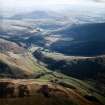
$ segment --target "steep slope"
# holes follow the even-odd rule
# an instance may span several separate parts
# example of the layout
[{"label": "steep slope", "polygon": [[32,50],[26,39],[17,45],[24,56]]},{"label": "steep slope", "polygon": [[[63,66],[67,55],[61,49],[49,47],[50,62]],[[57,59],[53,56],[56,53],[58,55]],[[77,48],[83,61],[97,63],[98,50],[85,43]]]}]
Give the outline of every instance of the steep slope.
[{"label": "steep slope", "polygon": [[[3,39],[0,39],[0,76],[4,77],[9,76],[7,77],[22,78],[33,78],[42,73],[47,72],[47,69],[46,68],[39,65],[33,57],[31,53],[29,53],[27,49],[24,48],[13,42],[8,41]],[[38,73],[40,74],[37,74]]]},{"label": "steep slope", "polygon": [[105,61],[105,57],[104,55],[100,56],[90,57],[72,56],[66,56],[62,54],[58,53],[56,53],[41,51],[38,50],[33,53],[33,54],[36,59],[40,62],[45,62],[43,63],[47,64],[48,68],[50,68],[52,70],[58,70],[59,72],[59,69],[61,73],[62,72],[67,75],[71,75],[77,78],[85,79],[90,78],[96,78],[99,72],[100,73],[105,73],[105,64],[104,66]]},{"label": "steep slope", "polygon": [[[0,53],[0,70],[2,74],[0,74],[0,75],[4,75],[5,78],[7,73],[9,75],[11,75],[8,77],[21,78],[36,78],[41,75],[43,75],[48,72],[49,72],[49,70],[42,66],[37,63],[37,62],[30,53],[25,54],[27,55],[22,54],[24,55],[19,54],[15,54],[11,52],[7,52],[9,53]],[[21,75],[22,73],[23,77]],[[19,74],[20,76],[20,77],[18,76]],[[25,75],[27,76],[24,76]]]},{"label": "steep slope", "polygon": [[5,53],[10,51],[11,52],[20,54],[24,54],[26,51],[26,49],[13,42],[0,38],[0,52],[5,52]]},{"label": "steep slope", "polygon": [[28,78],[31,74],[31,73],[26,71],[21,68],[17,67],[13,65],[8,64],[4,62],[1,60],[0,61],[0,78]]}]

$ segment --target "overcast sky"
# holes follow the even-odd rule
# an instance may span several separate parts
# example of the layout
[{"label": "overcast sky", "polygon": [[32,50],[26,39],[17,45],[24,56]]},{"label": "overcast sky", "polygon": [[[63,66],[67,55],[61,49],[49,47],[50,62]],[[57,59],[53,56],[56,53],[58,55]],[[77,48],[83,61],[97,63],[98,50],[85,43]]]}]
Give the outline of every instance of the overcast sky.
[{"label": "overcast sky", "polygon": [[0,11],[16,11],[20,10],[22,11],[26,10],[27,11],[33,9],[39,9],[43,8],[41,9],[45,8],[50,9],[54,9],[58,8],[62,5],[67,5],[65,4],[70,5],[68,4],[72,5],[70,4],[85,5],[99,5],[103,4],[101,5],[105,4],[105,0],[0,0]]},{"label": "overcast sky", "polygon": [[41,6],[39,7],[43,6],[50,5],[48,6],[53,5],[68,4],[84,4],[89,3],[93,4],[98,3],[104,3],[105,0],[0,0],[0,6],[3,5],[1,6],[6,6],[7,8],[18,7],[26,7],[31,6],[29,7],[36,6]]}]

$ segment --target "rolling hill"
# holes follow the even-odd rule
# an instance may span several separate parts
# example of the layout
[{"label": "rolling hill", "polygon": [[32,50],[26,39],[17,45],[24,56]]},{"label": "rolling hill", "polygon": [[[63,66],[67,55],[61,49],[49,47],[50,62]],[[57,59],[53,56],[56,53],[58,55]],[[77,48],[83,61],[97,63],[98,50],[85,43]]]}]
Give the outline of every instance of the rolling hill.
[{"label": "rolling hill", "polygon": [[[54,27],[60,23],[61,26],[53,29],[47,29],[46,25],[43,25],[47,22],[40,20],[21,20],[17,15],[17,20],[6,20],[3,25],[0,29],[0,96],[0,102],[3,105],[12,105],[16,104],[25,105],[28,103],[28,105],[32,105],[36,103],[39,105],[47,105],[45,104],[51,105],[55,104],[56,105],[84,105],[84,103],[87,105],[105,105],[105,75],[104,77],[105,71],[105,55],[98,56],[101,54],[105,54],[105,43],[104,41],[105,37],[104,32],[105,23],[81,24],[76,25],[70,26],[72,25],[62,28],[60,27],[66,25],[64,21],[60,22],[56,21],[51,21],[48,25],[52,22]],[[44,29],[40,29],[41,26],[44,26]],[[39,16],[44,14],[40,12]],[[16,93],[13,93],[14,88]],[[36,15],[34,12],[32,15]],[[45,18],[42,15],[41,18]],[[20,92],[21,88],[23,90]],[[26,17],[29,18],[31,17]]]},{"label": "rolling hill", "polygon": [[[20,105],[23,105],[27,103],[28,101],[29,105],[33,105],[34,103],[38,103],[38,105],[42,105],[41,101],[40,100],[41,98],[44,102],[44,104],[48,104],[51,105],[54,103],[63,105],[65,104],[66,105],[70,104],[71,105],[82,105],[85,103],[88,105],[100,105],[104,104],[104,95],[97,89],[81,80],[73,78],[69,76],[67,76],[61,73],[53,72],[49,69],[48,69],[44,66],[40,65],[36,59],[34,59],[33,55],[26,49],[20,46],[14,42],[8,41],[4,39],[1,39],[2,46],[0,48],[0,79],[0,92],[1,97],[3,96],[0,101],[1,104],[2,102],[2,105],[7,105],[5,104],[12,105],[15,103],[20,103]],[[15,95],[11,96],[11,89],[13,90],[14,87],[18,92],[21,90],[19,89],[23,89],[22,97],[17,95],[22,93],[13,93]],[[6,100],[6,92],[4,95],[4,93],[1,94],[1,90],[3,93],[4,90],[7,89],[6,91],[10,89],[9,94],[8,92],[8,97]],[[46,91],[43,90],[44,86],[47,86],[47,90],[48,98],[46,95]],[[6,49],[3,48],[3,46],[6,46]],[[1,86],[4,86],[2,90]],[[21,100],[23,100],[23,103],[21,103]],[[9,78],[8,80],[5,78]],[[56,102],[54,101],[55,99],[56,101]],[[32,95],[31,93],[32,90]],[[57,96],[57,101],[56,99]],[[28,97],[27,95],[28,93]]]}]

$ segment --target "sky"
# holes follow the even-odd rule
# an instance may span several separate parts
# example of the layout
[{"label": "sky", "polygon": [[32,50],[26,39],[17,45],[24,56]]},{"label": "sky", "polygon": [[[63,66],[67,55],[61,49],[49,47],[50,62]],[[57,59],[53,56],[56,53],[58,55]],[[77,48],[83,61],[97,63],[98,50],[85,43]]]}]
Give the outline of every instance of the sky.
[{"label": "sky", "polygon": [[91,5],[103,5],[105,4],[105,0],[0,0],[0,12],[5,13],[6,11],[10,12],[8,11],[12,12],[21,11],[28,11],[36,9],[54,9],[56,10],[58,8],[64,7],[64,5],[70,5],[74,4],[79,5],[88,5],[86,6]]},{"label": "sky", "polygon": [[28,6],[31,5],[29,6],[41,5],[39,6],[44,5],[48,5],[61,4],[66,4],[79,3],[84,3],[88,2],[89,3],[93,3],[97,2],[100,3],[105,2],[105,0],[0,0],[0,2],[4,5],[8,7],[10,7],[17,6],[15,7],[23,5],[21,6]]}]

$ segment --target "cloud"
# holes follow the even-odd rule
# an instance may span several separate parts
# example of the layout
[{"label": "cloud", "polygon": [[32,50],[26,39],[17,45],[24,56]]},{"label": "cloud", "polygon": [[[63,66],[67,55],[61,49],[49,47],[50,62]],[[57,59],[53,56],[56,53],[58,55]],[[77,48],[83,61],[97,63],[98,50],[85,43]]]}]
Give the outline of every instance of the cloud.
[{"label": "cloud", "polygon": [[99,2],[105,2],[105,0],[94,0],[92,1]]},{"label": "cloud", "polygon": [[29,11],[33,9],[56,9],[61,8],[62,4],[63,6],[66,5],[74,4],[81,5],[88,5],[88,6],[97,4],[101,4],[105,2],[105,0],[0,0],[0,12],[1,10],[4,11],[11,11],[11,13],[15,11],[15,12],[18,11]]},{"label": "cloud", "polygon": [[24,6],[22,7],[34,6],[38,6],[53,5],[68,4],[78,4],[76,3],[80,4],[85,3],[100,2],[104,2],[105,0],[0,0],[0,4],[4,6],[11,7],[19,7]]},{"label": "cloud", "polygon": [[36,5],[48,5],[61,4],[66,4],[79,3],[84,3],[88,2],[88,3],[93,1],[97,1],[100,2],[105,0],[0,0],[1,3],[6,6],[22,6],[20,5],[24,6],[33,5],[31,6]]}]

